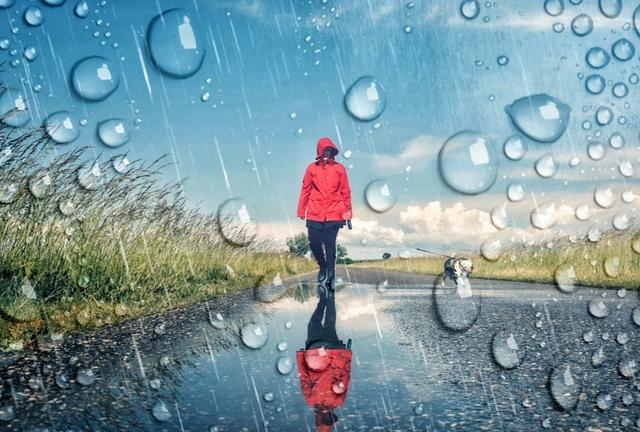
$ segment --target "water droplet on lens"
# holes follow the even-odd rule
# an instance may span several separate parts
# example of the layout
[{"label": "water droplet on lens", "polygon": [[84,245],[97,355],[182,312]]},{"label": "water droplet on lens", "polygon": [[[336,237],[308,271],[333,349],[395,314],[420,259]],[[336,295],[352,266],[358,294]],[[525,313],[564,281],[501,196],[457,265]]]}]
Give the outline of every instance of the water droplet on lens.
[{"label": "water droplet on lens", "polygon": [[616,132],[612,134],[609,140],[609,144],[612,148],[617,149],[621,148],[625,145],[625,141],[626,142],[624,138],[621,134]]},{"label": "water droplet on lens", "polygon": [[415,415],[418,416],[422,416],[424,412],[424,409],[422,404],[418,404],[420,405],[415,406],[413,410]]},{"label": "water droplet on lens", "polygon": [[393,191],[390,183],[384,180],[374,180],[367,185],[365,189],[365,201],[371,210],[379,213],[383,213],[391,209],[396,202],[397,199]]},{"label": "water droplet on lens", "polygon": [[445,286],[442,276],[437,276],[433,284],[433,295],[436,308],[436,312],[439,322],[448,329],[457,332],[462,332],[467,330],[472,327],[477,320],[480,314],[480,299],[477,295],[465,296],[460,296],[457,289],[452,286]]},{"label": "water droplet on lens", "polygon": [[618,98],[623,98],[627,96],[628,92],[628,87],[623,82],[619,82],[613,85],[612,91],[613,95]]},{"label": "water droplet on lens", "polygon": [[518,367],[524,359],[525,355],[525,352],[522,345],[523,340],[514,336],[514,333],[505,330],[501,330],[494,335],[492,341],[492,353],[494,361],[500,366],[505,369],[512,369]]},{"label": "water droplet on lens", "polygon": [[561,15],[564,11],[564,4],[563,0],[545,0],[544,5],[544,11],[551,16],[557,16]]},{"label": "water droplet on lens", "polygon": [[29,189],[33,196],[39,199],[45,197],[52,183],[52,179],[48,172],[44,171],[30,178],[29,183]]},{"label": "water droplet on lens", "polygon": [[126,156],[125,155],[121,155],[114,158],[112,162],[112,165],[115,171],[120,174],[124,174],[129,170],[130,166],[130,162]]},{"label": "water droplet on lens", "polygon": [[218,209],[216,221],[218,226],[218,230],[227,243],[240,247],[246,246],[253,242],[257,236],[259,226],[255,216],[256,212],[241,198],[232,198],[223,202]]},{"label": "water droplet on lens", "polygon": [[590,142],[587,148],[587,152],[590,158],[597,161],[602,159],[605,155],[605,149],[601,142]]},{"label": "water droplet on lens", "polygon": [[596,405],[600,410],[605,411],[611,408],[612,404],[612,398],[610,394],[601,394],[596,397]]},{"label": "water droplet on lens", "polygon": [[599,0],[599,8],[603,15],[609,18],[615,18],[621,13],[622,7],[622,0]]},{"label": "water droplet on lens", "polygon": [[124,120],[117,118],[113,118],[99,123],[98,128],[98,136],[102,143],[111,148],[119,147],[130,141],[130,133],[128,128],[125,124]]},{"label": "water droplet on lens", "polygon": [[0,0],[0,9],[5,9],[9,8],[14,5],[14,4],[16,0]]},{"label": "water droplet on lens", "polygon": [[587,77],[585,81],[585,86],[588,91],[593,94],[599,94],[603,92],[606,85],[605,79],[600,75],[596,74],[592,74]]},{"label": "water droplet on lens", "polygon": [[10,88],[6,88],[0,95],[0,117],[5,125],[12,127],[20,127],[25,125],[30,119],[30,115],[26,103],[27,99],[21,90]]},{"label": "water droplet on lens", "polygon": [[612,189],[608,187],[597,187],[594,192],[594,200],[599,207],[606,208],[611,208],[614,204],[615,198]]},{"label": "water droplet on lens", "polygon": [[555,281],[559,289],[563,292],[568,293],[572,293],[576,291],[576,287],[575,285],[577,276],[576,275],[575,266],[568,264],[562,264],[556,269],[555,274]]},{"label": "water droplet on lens", "polygon": [[526,189],[523,184],[515,182],[509,184],[507,188],[507,197],[510,201],[515,202],[521,201],[525,197]]},{"label": "water droplet on lens", "polygon": [[497,64],[501,66],[507,65],[509,60],[507,56],[502,55],[497,58]]},{"label": "water droplet on lens", "polygon": [[268,339],[268,333],[267,329],[264,325],[257,323],[251,323],[243,327],[241,331],[242,340],[245,345],[250,348],[255,349],[259,349],[265,345]]},{"label": "water droplet on lens", "polygon": [[596,115],[596,120],[599,125],[603,126],[608,124],[612,121],[613,117],[613,112],[607,107],[601,107],[597,110]]},{"label": "water droplet on lens", "polygon": [[41,25],[44,21],[45,17],[40,9],[34,6],[30,6],[25,10],[24,15],[24,20],[28,25],[33,26],[37,26]]},{"label": "water droplet on lens", "polygon": [[492,209],[490,216],[491,220],[495,227],[501,230],[507,228],[509,225],[509,221],[510,219],[506,211],[506,203],[505,203]]},{"label": "water droplet on lens", "polygon": [[549,379],[551,393],[554,400],[561,408],[568,411],[576,407],[580,394],[579,376],[575,370],[575,366],[565,363],[554,368]]},{"label": "water droplet on lens", "polygon": [[554,176],[557,170],[557,169],[553,155],[548,154],[539,158],[535,163],[535,169],[538,175],[545,178],[549,178]]},{"label": "water droplet on lens", "polygon": [[378,282],[376,286],[378,292],[382,294],[383,293],[388,289],[389,284],[388,280],[384,280],[379,282]]},{"label": "water droplet on lens", "polygon": [[592,47],[587,51],[586,56],[586,60],[589,66],[595,69],[599,69],[603,68],[609,64],[610,58],[609,54],[603,49],[599,47]]},{"label": "water droplet on lens", "polygon": [[37,49],[33,46],[28,46],[24,48],[23,53],[24,56],[27,60],[32,62],[37,58],[38,54]]},{"label": "water droplet on lens", "polygon": [[625,378],[633,378],[637,371],[637,364],[635,360],[631,359],[624,359],[619,362],[618,366],[618,370],[621,375]]},{"label": "water droplet on lens", "polygon": [[510,105],[506,107],[506,111],[510,117],[514,125],[523,133],[534,140],[547,143],[556,141],[565,132],[570,116],[571,108],[563,102],[547,94],[537,94],[518,99]]},{"label": "water droplet on lens", "polygon": [[572,31],[578,36],[585,36],[589,34],[593,29],[593,19],[588,15],[583,13],[578,15],[572,20],[571,25]]},{"label": "water droplet on lens", "polygon": [[66,374],[62,373],[58,373],[57,375],[56,373],[55,379],[54,379],[57,386],[61,389],[65,389],[69,387],[70,385],[70,381]]},{"label": "water droplet on lens", "polygon": [[551,202],[547,202],[542,204],[538,206],[531,212],[530,217],[531,225],[536,228],[543,230],[548,229],[552,227],[557,223],[556,210],[555,203]]},{"label": "water droplet on lens", "polygon": [[634,56],[635,52],[635,48],[633,44],[629,40],[622,38],[615,42],[612,47],[612,52],[615,58],[621,61],[628,61]]},{"label": "water droplet on lens", "polygon": [[519,135],[514,135],[507,139],[504,143],[503,151],[506,157],[512,160],[519,160],[523,158],[525,154],[525,148],[522,139]]},{"label": "water droplet on lens", "polygon": [[610,256],[605,259],[604,264],[604,270],[606,275],[612,278],[619,276],[620,272],[620,261],[619,257],[615,256]]},{"label": "water droplet on lens", "polygon": [[589,313],[596,318],[603,318],[607,317],[609,313],[609,309],[607,305],[602,298],[596,298],[589,301],[588,306]]},{"label": "water droplet on lens", "polygon": [[493,143],[480,134],[470,131],[462,131],[449,138],[441,148],[438,157],[440,174],[445,183],[454,190],[464,194],[475,195],[486,191],[493,185],[497,177],[498,165],[498,159],[495,153]]},{"label": "water droplet on lens", "polygon": [[42,0],[43,2],[49,6],[51,6],[55,7],[60,6],[65,3],[66,0]]},{"label": "water droplet on lens", "polygon": [[273,392],[268,392],[263,395],[263,399],[267,402],[271,402],[274,400],[274,396]]},{"label": "water droplet on lens", "polygon": [[633,177],[635,174],[635,169],[633,164],[630,160],[626,159],[624,159],[619,162],[619,166],[618,166],[620,174],[628,178]]},{"label": "water droplet on lens", "polygon": [[74,12],[77,17],[82,18],[86,18],[89,14],[89,7],[86,1],[82,0],[75,5]]},{"label": "water droplet on lens", "polygon": [[462,16],[466,19],[470,20],[474,19],[479,15],[480,11],[480,6],[478,0],[463,0],[460,5],[460,12]]},{"label": "water droplet on lens", "polygon": [[74,66],[71,73],[71,83],[74,90],[77,95],[89,101],[102,101],[109,97],[119,86],[119,75],[115,73],[115,69],[110,61],[105,58],[97,56],[91,56],[77,62]]},{"label": "water droplet on lens", "polygon": [[363,121],[372,121],[381,115],[385,108],[386,104],[386,93],[382,84],[376,78],[369,76],[365,76],[358,79],[347,91],[344,99],[344,103],[347,110],[354,118]]},{"label": "water droplet on lens", "polygon": [[12,405],[4,405],[0,407],[0,421],[8,422],[13,420],[14,418],[15,420],[15,413]]},{"label": "water droplet on lens", "polygon": [[589,219],[591,214],[591,211],[588,205],[584,204],[580,205],[576,207],[575,215],[577,219],[581,221],[585,221]]},{"label": "water droplet on lens", "polygon": [[155,419],[162,422],[165,421],[169,420],[171,418],[171,414],[167,406],[163,401],[159,401],[159,402],[155,404],[152,410],[152,413]]},{"label": "water droplet on lens", "polygon": [[51,114],[45,121],[44,125],[47,133],[52,140],[59,144],[64,144],[69,143],[77,139],[80,133],[78,124],[76,118],[70,113],[66,111],[62,111]]},{"label": "water droplet on lens", "polygon": [[604,362],[605,362],[606,358],[604,351],[602,347],[599,347],[592,355],[591,360],[592,366],[597,367],[601,366]]},{"label": "water droplet on lens", "polygon": [[171,9],[160,14],[153,18],[148,26],[147,41],[151,57],[158,69],[167,74],[179,78],[187,78],[195,74],[201,67],[205,53],[205,47],[196,24],[183,9]]},{"label": "water droplet on lens", "polygon": [[635,325],[640,326],[640,306],[637,306],[633,309],[632,314],[632,320]]},{"label": "water droplet on lens", "polygon": [[92,164],[86,165],[78,170],[78,176],[77,176],[79,184],[84,188],[88,190],[94,190],[98,189],[104,185],[104,179],[101,172],[100,166],[97,161]]},{"label": "water droplet on lens", "polygon": [[292,371],[293,367],[293,363],[289,357],[287,356],[282,356],[284,357],[280,357],[277,361],[277,369],[280,374],[284,375],[288,375]]},{"label": "water droplet on lens", "polygon": [[558,23],[554,23],[552,27],[553,31],[557,33],[561,33],[564,31],[565,27],[563,23],[557,22]]},{"label": "water droplet on lens", "polygon": [[80,384],[84,386],[88,386],[94,383],[95,381],[95,376],[92,370],[90,369],[79,369],[76,375],[76,381]]}]

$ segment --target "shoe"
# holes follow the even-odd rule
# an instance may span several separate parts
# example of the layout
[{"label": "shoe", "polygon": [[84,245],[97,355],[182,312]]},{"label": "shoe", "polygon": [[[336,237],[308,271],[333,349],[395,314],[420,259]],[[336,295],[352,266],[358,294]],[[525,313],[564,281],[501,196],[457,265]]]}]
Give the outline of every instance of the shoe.
[{"label": "shoe", "polygon": [[327,273],[326,285],[327,287],[330,291],[334,291],[335,289],[335,271],[328,270]]},{"label": "shoe", "polygon": [[326,276],[327,268],[325,267],[320,267],[320,269],[318,273],[317,278],[318,283],[322,283],[326,280]]}]

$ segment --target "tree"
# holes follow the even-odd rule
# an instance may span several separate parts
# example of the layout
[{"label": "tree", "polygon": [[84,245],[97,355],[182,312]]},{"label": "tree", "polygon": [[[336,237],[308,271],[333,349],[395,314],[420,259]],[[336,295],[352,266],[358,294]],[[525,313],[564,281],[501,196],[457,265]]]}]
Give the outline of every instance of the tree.
[{"label": "tree", "polygon": [[336,248],[337,250],[337,259],[341,259],[346,257],[348,253],[347,250],[347,248],[339,244],[338,243]]},{"label": "tree", "polygon": [[291,238],[287,238],[286,243],[289,249],[289,251],[297,256],[305,256],[310,250],[308,239],[306,233],[302,232]]},{"label": "tree", "polygon": [[391,254],[387,252],[385,252],[384,254],[383,252],[382,258],[385,260],[391,258]]}]

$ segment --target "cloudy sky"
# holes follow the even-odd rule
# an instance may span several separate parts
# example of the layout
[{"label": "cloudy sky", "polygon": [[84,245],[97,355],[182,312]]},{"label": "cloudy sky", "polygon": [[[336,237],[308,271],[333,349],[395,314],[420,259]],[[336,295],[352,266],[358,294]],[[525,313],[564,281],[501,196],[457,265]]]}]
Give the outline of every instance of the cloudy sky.
[{"label": "cloudy sky", "polygon": [[[0,61],[6,61],[3,82],[24,92],[30,104],[31,125],[41,124],[50,113],[65,110],[86,121],[77,140],[59,147],[58,151],[90,143],[101,158],[126,151],[134,158],[154,159],[164,153],[177,163],[165,174],[169,179],[187,179],[185,190],[191,204],[212,212],[229,197],[242,197],[262,233],[283,240],[306,229],[295,213],[301,180],[306,165],[313,160],[317,138],[328,135],[351,158],[338,158],[349,168],[354,204],[353,231],[341,230],[338,239],[355,258],[378,257],[386,251],[396,255],[420,245],[446,251],[477,249],[484,240],[502,236],[535,239],[567,232],[586,233],[590,228],[611,229],[613,217],[633,219],[636,211],[638,144],[637,89],[638,54],[623,62],[612,53],[613,44],[624,37],[634,48],[640,41],[632,19],[635,5],[627,0],[618,16],[609,19],[594,2],[564,1],[564,9],[546,11],[539,0],[481,3],[475,19],[465,19],[460,12],[461,1],[397,1],[273,0],[125,2],[121,0],[88,1],[89,16],[82,18],[73,13],[77,2],[69,0],[56,8],[39,1],[21,1],[0,11],[0,39],[7,39],[9,47],[0,51]],[[178,7],[185,10],[205,57],[200,68],[189,77],[175,78],[157,68],[147,49],[150,22],[159,13]],[[474,195],[463,194],[445,184],[438,166],[438,153],[448,138],[468,129],[485,137],[497,175],[490,189]],[[518,130],[504,109],[521,97],[545,93],[571,107],[567,127],[557,141],[537,143]],[[99,55],[109,60],[121,83],[114,92],[101,102],[84,100],[70,88],[70,70],[82,58]],[[355,119],[345,108],[344,97],[350,86],[362,76],[373,76],[382,86],[387,101],[383,114],[370,122]],[[131,131],[131,142],[117,149],[108,148],[97,139],[96,128],[101,121],[114,117],[123,119]],[[365,198],[366,186],[375,179],[387,182],[395,204],[382,214],[370,209]],[[514,162],[503,155],[503,142],[518,133],[526,150],[523,158]],[[591,47],[601,47],[611,59],[606,66],[595,70],[584,58]],[[538,158],[551,156],[557,169],[550,178],[539,176],[534,167]],[[571,24],[581,13],[590,16],[594,31],[578,37]],[[557,223],[546,230],[530,226],[531,214],[537,208]],[[601,94],[589,94],[584,83],[588,76],[598,73],[606,83]],[[38,7],[45,21],[40,26],[29,26],[23,17],[28,7]],[[610,189],[613,202],[609,209],[594,203],[595,188]],[[517,203],[507,200],[506,188],[515,181],[524,188],[524,198]],[[600,106],[610,108],[613,117],[608,125],[598,125],[595,115]],[[591,146],[597,161],[587,155],[588,144],[600,141],[605,155],[598,160],[599,148]],[[33,46],[39,55],[31,62],[22,57],[25,48]],[[608,143],[617,132],[625,142],[619,149]],[[625,83],[628,95],[613,94],[617,83]],[[574,216],[578,206],[589,218],[583,222]]]}]

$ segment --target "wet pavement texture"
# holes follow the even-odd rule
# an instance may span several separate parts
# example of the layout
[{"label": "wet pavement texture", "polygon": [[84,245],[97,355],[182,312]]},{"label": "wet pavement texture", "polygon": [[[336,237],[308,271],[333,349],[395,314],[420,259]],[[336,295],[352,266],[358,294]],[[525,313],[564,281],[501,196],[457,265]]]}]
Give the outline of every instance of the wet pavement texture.
[{"label": "wet pavement texture", "polygon": [[[471,280],[472,296],[463,298],[431,276],[340,266],[335,300],[337,311],[336,335],[345,342],[351,338],[352,364],[345,404],[334,411],[338,418],[334,430],[426,431],[475,430],[637,430],[640,426],[640,384],[637,371],[640,326],[633,321],[633,310],[639,305],[637,292],[580,288],[568,295],[551,285],[481,280]],[[0,431],[143,431],[315,431],[314,409],[306,405],[297,373],[296,352],[305,347],[307,324],[319,300],[312,273],[265,286],[163,315],[143,318],[85,334],[74,334],[57,343],[48,343],[17,357],[0,354]]]}]

